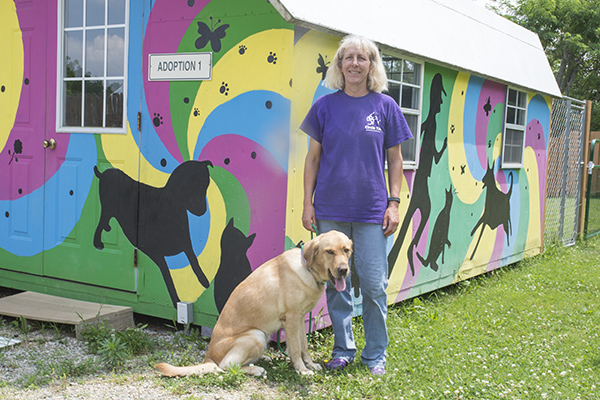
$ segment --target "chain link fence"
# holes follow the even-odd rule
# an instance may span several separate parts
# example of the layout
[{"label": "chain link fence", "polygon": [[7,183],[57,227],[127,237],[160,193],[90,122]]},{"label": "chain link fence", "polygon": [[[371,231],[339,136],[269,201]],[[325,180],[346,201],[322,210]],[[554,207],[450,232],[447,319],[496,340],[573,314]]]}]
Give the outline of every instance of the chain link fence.
[{"label": "chain link fence", "polygon": [[557,242],[567,245],[575,244],[578,234],[578,223],[579,215],[583,148],[585,128],[585,101],[566,98],[553,100],[550,136],[548,147],[548,171],[545,216],[544,246]]}]

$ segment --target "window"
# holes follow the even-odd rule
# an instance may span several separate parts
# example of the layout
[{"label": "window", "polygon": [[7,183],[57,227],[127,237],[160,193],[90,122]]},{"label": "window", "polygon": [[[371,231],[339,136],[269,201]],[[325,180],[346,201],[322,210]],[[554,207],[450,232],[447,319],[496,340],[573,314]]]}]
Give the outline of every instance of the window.
[{"label": "window", "polygon": [[57,125],[57,130],[65,132],[69,131],[101,133],[126,133],[126,70],[127,48],[127,0],[60,0],[59,27]]},{"label": "window", "polygon": [[405,167],[410,166],[416,167],[417,155],[417,139],[420,133],[421,103],[422,84],[421,79],[421,64],[386,55],[383,55],[383,63],[387,73],[388,81],[388,90],[387,94],[396,100],[400,107],[406,119],[411,131],[413,138],[403,143],[401,147]]},{"label": "window", "polygon": [[526,118],[527,93],[508,88],[505,125],[502,153],[502,168],[519,168],[523,166],[523,158],[525,138]]}]

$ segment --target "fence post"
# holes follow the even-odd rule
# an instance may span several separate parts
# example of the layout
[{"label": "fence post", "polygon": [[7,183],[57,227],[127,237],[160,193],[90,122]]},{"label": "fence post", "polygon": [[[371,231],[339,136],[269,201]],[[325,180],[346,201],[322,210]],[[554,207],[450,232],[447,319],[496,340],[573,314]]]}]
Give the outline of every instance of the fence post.
[{"label": "fence post", "polygon": [[[593,161],[593,154],[590,154],[591,123],[592,105],[592,101],[586,101],[585,116],[585,123],[583,143],[582,163],[581,168],[582,168],[581,181],[581,190],[579,198],[579,204],[582,204],[586,203],[586,194],[591,188],[591,174],[588,179],[587,169],[589,161]],[[587,209],[588,205],[584,208],[580,206],[579,213],[579,235],[584,234],[584,239],[587,234],[583,229],[585,224],[587,229]]]}]

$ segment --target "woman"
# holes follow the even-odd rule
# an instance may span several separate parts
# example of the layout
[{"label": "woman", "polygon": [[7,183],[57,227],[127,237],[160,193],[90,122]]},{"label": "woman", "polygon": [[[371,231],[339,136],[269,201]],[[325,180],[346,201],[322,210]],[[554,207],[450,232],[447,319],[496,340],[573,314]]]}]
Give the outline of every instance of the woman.
[{"label": "woman", "polygon": [[[381,93],[387,89],[387,78],[378,48],[371,40],[351,34],[342,40],[326,76],[325,86],[339,91],[324,96],[315,101],[300,128],[310,136],[309,150],[305,161],[303,226],[312,232],[315,223],[320,234],[334,229],[340,231],[353,239],[355,269],[359,278],[362,297],[363,319],[366,343],[360,358],[375,376],[385,374],[386,351],[388,339],[386,323],[388,271],[387,260],[387,238],[396,231],[399,221],[398,209],[403,170],[400,143],[413,137],[397,103],[390,97]],[[335,337],[332,359],[325,366],[330,369],[342,369],[355,359],[356,348],[352,332],[353,303],[349,278],[346,283],[328,284],[326,291],[327,303]],[[384,175],[386,156],[388,169],[389,197]]]}]

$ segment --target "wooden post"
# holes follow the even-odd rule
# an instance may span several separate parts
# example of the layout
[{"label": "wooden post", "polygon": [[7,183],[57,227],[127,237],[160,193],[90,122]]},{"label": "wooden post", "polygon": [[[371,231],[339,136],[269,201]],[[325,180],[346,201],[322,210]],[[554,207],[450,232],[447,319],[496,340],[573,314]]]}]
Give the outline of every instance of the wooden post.
[{"label": "wooden post", "polygon": [[579,202],[579,214],[578,233],[581,238],[583,234],[585,213],[584,207],[587,190],[588,174],[587,165],[589,161],[590,133],[591,127],[591,123],[592,101],[588,100],[586,103],[585,126],[584,132],[582,161],[581,186]]}]

